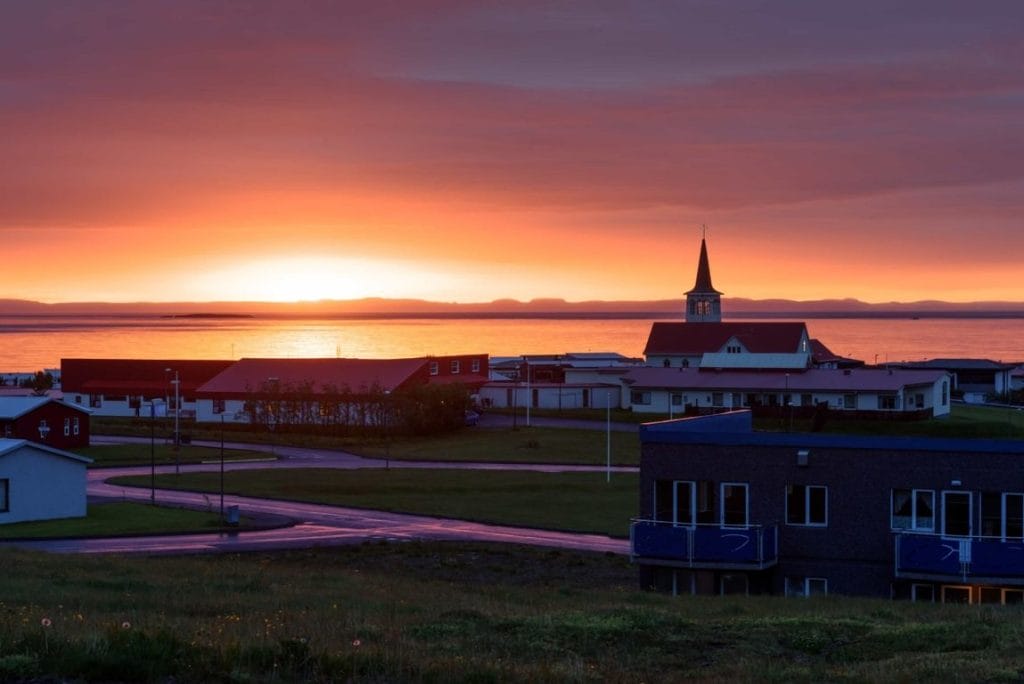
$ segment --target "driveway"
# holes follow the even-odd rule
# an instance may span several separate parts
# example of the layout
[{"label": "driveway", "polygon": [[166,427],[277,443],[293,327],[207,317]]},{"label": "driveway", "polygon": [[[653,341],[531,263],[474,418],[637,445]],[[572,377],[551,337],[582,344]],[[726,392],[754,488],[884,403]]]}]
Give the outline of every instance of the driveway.
[{"label": "driveway", "polygon": [[[224,496],[225,506],[238,506],[245,515],[284,516],[296,524],[272,530],[135,537],[9,542],[4,544],[56,553],[122,553],[163,554],[262,551],[356,544],[371,540],[405,541],[416,540],[449,540],[499,542],[623,554],[629,553],[629,541],[601,536],[468,522],[460,520],[229,495]],[[339,451],[231,443],[224,448],[274,452],[280,461],[225,462],[225,470],[296,468],[382,468],[386,462]],[[146,466],[89,469],[87,490],[91,499],[149,502],[151,489],[109,484],[108,479],[129,475],[146,475],[152,471]],[[544,472],[603,471],[600,466],[390,461],[391,468],[437,468],[503,470],[527,470]],[[202,509],[219,506],[219,495],[156,489],[157,504]],[[149,443],[147,438],[93,437],[92,443]],[[182,465],[181,472],[218,471],[220,462]],[[157,474],[174,473],[174,466],[158,466]],[[637,472],[636,467],[613,467],[613,472]],[[219,442],[193,442],[201,446],[219,446]]]}]

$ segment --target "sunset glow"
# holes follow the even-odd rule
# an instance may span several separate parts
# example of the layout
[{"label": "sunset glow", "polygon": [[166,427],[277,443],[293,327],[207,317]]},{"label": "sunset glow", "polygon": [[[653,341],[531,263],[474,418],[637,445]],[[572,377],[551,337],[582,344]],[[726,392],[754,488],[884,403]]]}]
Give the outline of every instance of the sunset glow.
[{"label": "sunset glow", "polygon": [[0,225],[5,263],[3,298],[67,301],[281,301],[383,297],[465,302],[556,297],[573,300],[677,299],[691,284],[702,224],[706,224],[716,283],[729,297],[811,299],[852,297],[874,302],[927,300],[1024,300],[1022,198],[1024,194],[1024,10],[1017,2],[988,2],[984,11],[962,3],[670,3],[549,5],[545,3],[393,3],[354,10],[345,3],[66,3],[43,1],[7,3],[0,26]]}]

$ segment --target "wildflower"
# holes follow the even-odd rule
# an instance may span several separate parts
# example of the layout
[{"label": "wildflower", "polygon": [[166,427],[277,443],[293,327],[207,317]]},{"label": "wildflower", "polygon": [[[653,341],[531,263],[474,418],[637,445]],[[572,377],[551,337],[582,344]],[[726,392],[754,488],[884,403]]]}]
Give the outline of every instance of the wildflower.
[{"label": "wildflower", "polygon": [[122,622],[121,627],[122,629],[127,630],[131,628],[131,624],[129,621],[126,621]]},{"label": "wildflower", "polygon": [[47,628],[51,627],[52,623],[52,621],[47,617],[45,617],[41,619],[40,623],[42,627]]},{"label": "wildflower", "polygon": [[361,640],[359,639],[354,639],[352,643],[353,647],[357,647],[357,648],[361,646]]}]

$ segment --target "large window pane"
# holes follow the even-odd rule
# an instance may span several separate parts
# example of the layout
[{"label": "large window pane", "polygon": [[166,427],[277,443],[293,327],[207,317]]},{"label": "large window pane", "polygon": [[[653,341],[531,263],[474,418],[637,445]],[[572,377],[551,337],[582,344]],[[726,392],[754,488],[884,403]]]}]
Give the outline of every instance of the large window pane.
[{"label": "large window pane", "polygon": [[694,497],[693,492],[693,483],[684,481],[682,482],[676,482],[676,514],[675,523],[683,525],[692,525],[694,521],[693,516]]},{"label": "large window pane", "polygon": [[748,524],[747,517],[747,489],[746,485],[740,484],[725,484],[723,487],[723,524],[728,525],[733,525],[744,526]]},{"label": "large window pane", "polygon": [[1005,494],[1005,530],[1003,534],[1007,538],[1019,539],[1024,538],[1024,495],[1020,494]]},{"label": "large window pane", "polygon": [[816,525],[825,525],[827,522],[827,490],[825,487],[815,486],[808,488],[808,523]]},{"label": "large window pane", "polygon": [[786,487],[786,498],[787,524],[804,524],[804,487],[790,485]]},{"label": "large window pane", "polygon": [[934,523],[934,492],[929,490],[915,490],[916,507],[915,514],[915,529],[932,531],[935,528]]},{"label": "large window pane", "polygon": [[9,493],[9,479],[0,479],[0,512],[5,512],[9,510],[9,501],[8,497]]},{"label": "large window pane", "polygon": [[892,514],[891,527],[894,529],[911,529],[913,522],[913,515],[912,494],[910,490],[902,489],[894,489],[892,493]]}]

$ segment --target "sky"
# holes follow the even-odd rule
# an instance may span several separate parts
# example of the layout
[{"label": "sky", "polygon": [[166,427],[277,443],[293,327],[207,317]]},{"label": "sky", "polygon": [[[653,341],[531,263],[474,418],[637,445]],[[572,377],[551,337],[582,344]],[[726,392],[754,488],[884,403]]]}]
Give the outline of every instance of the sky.
[{"label": "sky", "polygon": [[866,0],[858,2],[783,1],[565,2],[359,2],[0,0],[0,297],[45,301],[196,301],[345,299],[372,296],[466,302],[557,297],[572,301],[679,298],[692,284],[704,224],[715,285],[728,297],[810,299],[851,297],[870,302],[1024,300],[1024,3]]}]

